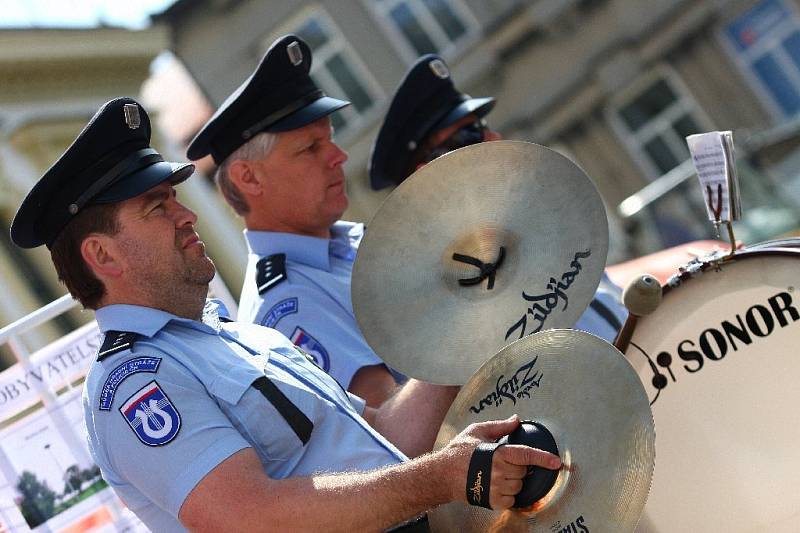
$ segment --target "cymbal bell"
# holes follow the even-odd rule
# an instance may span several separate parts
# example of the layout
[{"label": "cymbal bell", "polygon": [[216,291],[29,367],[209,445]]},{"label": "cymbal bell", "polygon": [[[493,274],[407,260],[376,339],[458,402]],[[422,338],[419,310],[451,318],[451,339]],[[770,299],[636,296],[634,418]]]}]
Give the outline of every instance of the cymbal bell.
[{"label": "cymbal bell", "polygon": [[524,338],[507,346],[484,364],[462,388],[448,412],[438,435],[434,449],[440,449],[471,423],[508,418],[511,414],[543,424],[554,437],[562,462],[555,484],[548,494],[527,510],[494,511],[461,503],[450,503],[428,512],[432,530],[444,532],[529,531],[553,532],[570,531],[615,532],[634,531],[645,505],[653,473],[655,456],[654,422],[645,390],[636,372],[620,352],[604,340],[578,330],[548,330]]},{"label": "cymbal bell", "polygon": [[577,165],[558,153],[536,144],[514,141],[495,141],[468,146],[444,155],[415,172],[388,197],[369,224],[353,267],[352,300],[357,321],[368,343],[387,364],[409,376],[440,384],[463,384],[486,359],[508,343],[542,329],[572,327],[591,301],[605,266],[608,247],[608,226],[603,202],[593,183]]}]

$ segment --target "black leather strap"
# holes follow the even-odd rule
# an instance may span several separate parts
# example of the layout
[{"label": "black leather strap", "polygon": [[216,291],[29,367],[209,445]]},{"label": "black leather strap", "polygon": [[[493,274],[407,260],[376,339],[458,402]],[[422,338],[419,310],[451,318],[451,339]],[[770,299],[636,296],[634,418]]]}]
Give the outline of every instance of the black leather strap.
[{"label": "black leather strap", "polygon": [[503,443],[481,443],[476,448],[471,457],[467,475],[466,494],[468,504],[487,508],[491,510],[490,501],[490,486],[493,455],[497,448],[505,444]]},{"label": "black leather strap", "polygon": [[257,378],[251,385],[260,392],[268,400],[284,419],[304,445],[309,441],[313,428],[313,424],[307,416],[284,395],[277,386],[265,376]]}]

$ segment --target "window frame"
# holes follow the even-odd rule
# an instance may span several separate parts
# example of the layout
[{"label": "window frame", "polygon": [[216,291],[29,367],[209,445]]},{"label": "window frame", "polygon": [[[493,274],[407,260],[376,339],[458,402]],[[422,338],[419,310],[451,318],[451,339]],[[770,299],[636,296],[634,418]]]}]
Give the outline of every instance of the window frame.
[{"label": "window frame", "polygon": [[[671,130],[677,119],[688,112],[702,132],[715,130],[713,123],[694,97],[679,75],[672,69],[664,65],[659,65],[638,78],[610,101],[605,110],[606,119],[617,137],[626,148],[631,158],[642,171],[649,183],[667,173],[660,171],[655,163],[647,154],[644,149],[645,144],[666,131]],[[620,116],[621,109],[643,94],[645,90],[654,85],[659,79],[663,79],[678,98],[664,111],[660,112],[655,119],[648,120],[638,131],[631,131]],[[680,143],[688,155],[688,148],[685,144],[685,139],[675,139],[676,135],[671,135],[666,138],[662,137],[675,154],[675,147]]]},{"label": "window frame", "polygon": [[[755,7],[757,3],[751,5],[725,20],[718,28],[716,34],[718,40],[750,88],[756,95],[770,116],[774,123],[780,123],[793,117],[784,113],[779,103],[766,84],[753,70],[754,59],[768,54],[773,56],[775,48],[781,48],[783,40],[795,31],[800,31],[800,10],[791,2],[784,0],[777,0],[792,16],[779,24],[780,37],[774,34],[770,34],[763,43],[759,43],[751,49],[743,51],[738,50],[727,34],[728,28],[744,14]],[[792,68],[788,73],[794,87],[800,94],[800,66],[793,64],[789,58],[789,63]],[[781,67],[786,65],[787,52],[782,50],[779,58]],[[794,22],[795,26],[789,26],[790,22]],[[771,50],[765,53],[765,49]]]},{"label": "window frame", "polygon": [[[439,49],[436,53],[449,62],[458,57],[471,45],[478,41],[482,31],[480,24],[478,20],[463,0],[443,0],[464,25],[466,29],[465,34],[455,41],[449,39],[438,21],[434,24],[431,17],[418,17],[422,0],[361,0],[364,6],[378,24],[393,47],[407,65],[411,65],[420,56],[411,43],[398,26],[390,19],[389,12],[397,5],[403,3],[409,6],[418,21],[422,25],[427,35]],[[434,31],[436,38],[430,32],[430,26],[435,26]],[[443,37],[445,46],[440,45]]]}]

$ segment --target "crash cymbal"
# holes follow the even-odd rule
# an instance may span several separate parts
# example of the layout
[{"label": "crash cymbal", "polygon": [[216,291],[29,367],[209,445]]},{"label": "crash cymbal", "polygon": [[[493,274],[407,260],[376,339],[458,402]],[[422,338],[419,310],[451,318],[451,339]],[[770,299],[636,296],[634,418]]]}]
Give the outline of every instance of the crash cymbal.
[{"label": "crash cymbal", "polygon": [[354,265],[352,287],[353,308],[360,327],[371,348],[389,365],[407,375],[440,384],[462,384],[491,355],[510,342],[542,329],[572,327],[587,307],[599,283],[606,260],[608,244],[607,220],[602,200],[588,176],[566,157],[539,145],[513,141],[496,141],[467,146],[432,161],[403,182],[386,200],[368,226]]},{"label": "crash cymbal", "polygon": [[543,424],[553,436],[563,463],[551,491],[527,510],[494,511],[459,503],[452,503],[429,511],[431,530],[445,532],[528,531],[557,532],[616,532],[633,531],[645,505],[654,467],[655,449],[654,423],[645,390],[635,371],[619,351],[605,341],[588,333],[574,330],[547,330],[512,343],[486,362],[461,389],[446,416],[437,438],[435,449],[441,448],[471,423],[507,418],[513,414]]}]

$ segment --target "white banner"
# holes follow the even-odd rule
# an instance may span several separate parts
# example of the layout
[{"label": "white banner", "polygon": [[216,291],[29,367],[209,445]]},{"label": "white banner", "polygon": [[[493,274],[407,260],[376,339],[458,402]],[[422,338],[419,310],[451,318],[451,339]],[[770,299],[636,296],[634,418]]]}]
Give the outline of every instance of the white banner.
[{"label": "white banner", "polygon": [[78,380],[84,376],[95,357],[102,335],[97,328],[97,324],[93,321],[50,344],[31,355],[26,363],[19,363],[0,373],[0,422],[4,421],[40,401],[42,394],[62,388]]},{"label": "white banner", "polygon": [[148,531],[141,523],[120,501],[102,478],[88,451],[81,404],[82,380],[95,357],[102,335],[93,321],[35,353],[0,374],[0,533],[42,531],[65,533],[95,532]]}]

